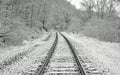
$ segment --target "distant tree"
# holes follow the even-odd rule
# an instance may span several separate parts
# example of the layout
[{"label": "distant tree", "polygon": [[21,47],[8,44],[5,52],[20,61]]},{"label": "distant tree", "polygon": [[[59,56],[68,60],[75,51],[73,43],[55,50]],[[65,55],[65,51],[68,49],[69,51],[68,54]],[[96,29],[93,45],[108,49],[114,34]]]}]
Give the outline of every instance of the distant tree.
[{"label": "distant tree", "polygon": [[41,8],[39,12],[40,16],[39,18],[41,23],[42,23],[42,28],[46,31],[48,31],[47,27],[45,25],[47,22],[48,15],[48,11],[47,4],[46,5],[47,1],[46,0],[42,0],[41,5],[41,7],[39,8]]},{"label": "distant tree", "polygon": [[0,0],[0,12],[1,12],[2,0]]},{"label": "distant tree", "polygon": [[90,19],[92,15],[93,9],[95,6],[95,1],[93,0],[83,0],[85,1],[81,2],[82,6],[84,6],[88,14],[88,18]]},{"label": "distant tree", "polygon": [[[116,8],[118,6],[117,0],[84,0],[83,2],[80,3],[85,7],[89,15],[89,18],[91,17],[92,14],[91,12],[93,12],[93,11],[98,14],[97,15],[102,18],[107,15],[107,16],[111,16],[112,14],[115,14]],[[108,14],[108,15],[107,14]]]}]

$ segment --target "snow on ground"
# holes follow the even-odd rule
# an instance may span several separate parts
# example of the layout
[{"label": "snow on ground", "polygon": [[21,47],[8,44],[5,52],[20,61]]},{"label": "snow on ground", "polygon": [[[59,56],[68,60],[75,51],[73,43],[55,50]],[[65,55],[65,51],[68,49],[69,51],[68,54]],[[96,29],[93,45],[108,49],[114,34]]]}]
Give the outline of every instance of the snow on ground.
[{"label": "snow on ground", "polygon": [[[58,36],[58,43],[56,47],[55,52],[53,54],[52,58],[50,59],[50,63],[47,65],[49,65],[48,68],[49,66],[47,73],[43,74],[46,75],[75,75],[76,72],[76,75],[77,75],[77,71],[74,70],[77,70],[76,64],[77,65],[74,60],[73,58],[73,54],[72,56],[71,51],[65,39],[59,34],[58,33],[59,38]],[[57,74],[54,74],[55,73]]]},{"label": "snow on ground", "polygon": [[35,40],[23,42],[26,44],[24,46],[18,47],[14,47],[10,49],[12,50],[5,50],[5,52],[2,52],[0,55],[0,64],[4,62],[2,61],[10,60],[10,58],[11,58],[18,54],[22,52],[24,52],[28,50],[31,50],[29,53],[22,57],[20,58],[22,59],[18,60],[10,65],[6,65],[8,66],[4,69],[2,70],[0,70],[0,75],[25,75],[29,72],[32,70],[30,69],[32,69],[36,70],[38,66],[38,64],[39,66],[48,52],[51,46],[54,41],[55,37],[55,34],[53,33],[51,38],[47,41],[41,41],[43,40],[47,37],[49,33],[45,33],[42,38],[41,38]]},{"label": "snow on ground", "polygon": [[87,57],[93,62],[91,63],[94,63],[96,67],[97,68],[103,72],[104,74],[105,75],[120,75],[120,43],[119,43],[103,42],[96,39],[87,37],[79,34],[75,34],[69,33],[68,34],[64,33],[68,38],[69,36],[69,39],[75,44],[73,44],[77,49],[77,50],[80,54],[81,50],[82,50]]},{"label": "snow on ground", "polygon": [[[47,33],[45,33],[42,38],[37,39],[32,41],[26,41],[22,42],[24,43],[24,46],[18,46],[6,48],[1,49],[0,52],[0,63],[1,63],[6,60],[8,60],[18,54],[29,50],[32,48],[33,48],[33,46],[37,45],[35,44],[40,44],[38,45],[45,43],[40,41],[42,40],[42,39],[46,37]],[[46,34],[46,35],[45,36],[45,34]]]}]

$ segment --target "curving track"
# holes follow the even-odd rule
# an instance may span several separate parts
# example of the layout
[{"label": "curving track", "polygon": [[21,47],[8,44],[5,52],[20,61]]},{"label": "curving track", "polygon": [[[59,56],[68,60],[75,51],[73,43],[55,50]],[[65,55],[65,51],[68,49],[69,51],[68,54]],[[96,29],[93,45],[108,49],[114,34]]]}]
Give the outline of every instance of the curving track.
[{"label": "curving track", "polygon": [[[61,33],[60,34],[56,33],[56,37],[55,41],[52,46],[43,63],[42,66],[39,66],[35,75],[86,75],[86,73],[82,66],[76,53],[75,49],[69,40]],[[61,37],[63,42],[61,44],[63,45],[61,46],[58,42],[58,41],[61,42],[61,41],[62,40],[58,40],[58,34],[60,38]],[[61,49],[58,48],[61,47]]]},{"label": "curving track", "polygon": [[60,33],[65,39],[69,46],[69,48],[70,48],[76,62],[78,67],[79,74],[82,75],[86,75],[85,70],[84,70],[82,65],[81,64],[78,56],[77,55],[74,47],[68,39],[61,33]]},{"label": "curving track", "polygon": [[52,56],[57,44],[58,40],[58,34],[56,32],[56,38],[49,52],[48,53],[48,54],[44,61],[42,66],[40,65],[37,70],[37,73],[34,75],[40,75],[44,74],[44,72],[47,66],[50,61],[50,59]]}]

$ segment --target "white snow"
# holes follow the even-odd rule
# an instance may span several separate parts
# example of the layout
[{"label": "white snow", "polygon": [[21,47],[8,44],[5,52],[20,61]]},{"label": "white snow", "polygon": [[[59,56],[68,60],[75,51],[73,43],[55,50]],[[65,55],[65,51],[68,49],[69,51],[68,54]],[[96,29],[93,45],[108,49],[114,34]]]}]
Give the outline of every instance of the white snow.
[{"label": "white snow", "polygon": [[[47,41],[41,41],[46,38],[47,35],[48,37],[48,33],[45,33],[47,34],[42,36],[44,37],[31,41],[27,42],[27,44],[25,46],[13,48],[12,50],[8,51],[7,51],[4,53],[0,54],[2,56],[4,56],[0,58],[0,61],[7,60],[11,57],[12,57],[18,53],[24,51],[31,49],[32,49],[32,52],[31,52],[25,56],[21,57],[23,58],[19,60],[12,64],[7,66],[4,70],[0,70],[0,75],[25,75],[31,72],[31,73],[35,71],[37,71],[35,70],[39,67],[37,66],[42,64],[41,63],[47,54],[51,46],[54,41],[55,37],[55,34],[53,33],[51,38]],[[39,45],[35,47],[32,47],[36,45]]]},{"label": "white snow", "polygon": [[74,34],[70,33],[66,34],[68,33],[64,33],[68,38],[69,36],[69,39],[75,44],[73,44],[76,48],[79,53],[82,51],[83,51],[86,56],[95,64],[98,69],[103,71],[104,73],[104,75],[120,75],[120,43],[119,43],[103,42],[96,39],[87,37],[79,34]]},{"label": "white snow", "polygon": [[[73,43],[78,52],[78,54],[84,54],[90,59],[97,69],[98,69],[104,72],[104,75],[120,75],[120,45],[119,43],[103,42],[96,39],[90,38],[79,34],[65,33],[64,33]],[[8,67],[3,70],[0,70],[0,75],[27,75],[28,72],[34,72],[41,63],[45,57],[51,46],[54,41],[55,37],[55,34],[52,34],[52,37],[47,41],[42,41],[48,34],[47,32],[43,37],[35,40],[27,41],[24,42],[25,45],[23,46],[10,47],[5,49],[1,50],[3,52],[0,52],[0,63],[2,63],[4,61],[8,60],[13,57],[19,53],[29,50],[34,50],[28,54],[21,59],[12,64],[7,66]],[[59,43],[61,43],[60,49],[60,53],[62,53],[63,50],[66,50],[66,48],[62,47],[64,44],[61,44],[63,43],[63,39],[61,39],[60,38]],[[35,45],[39,45],[38,46],[34,47]],[[59,55],[61,55],[60,54],[56,54]]]},{"label": "white snow", "polygon": [[6,60],[8,60],[18,54],[29,50],[32,48],[34,47],[32,46],[35,46],[37,44],[41,45],[42,44],[45,42],[40,41],[48,35],[48,33],[44,33],[43,37],[37,39],[32,41],[26,41],[22,42],[24,43],[24,46],[18,46],[6,48],[2,50],[1,48],[0,53],[0,63],[1,63]]}]

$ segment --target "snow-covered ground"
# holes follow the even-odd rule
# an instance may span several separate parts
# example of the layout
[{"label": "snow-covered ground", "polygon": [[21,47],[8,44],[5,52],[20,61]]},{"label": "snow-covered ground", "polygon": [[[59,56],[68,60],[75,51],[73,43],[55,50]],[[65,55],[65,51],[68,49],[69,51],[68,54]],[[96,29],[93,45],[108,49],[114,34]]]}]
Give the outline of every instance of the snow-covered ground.
[{"label": "snow-covered ground", "polygon": [[96,39],[87,37],[79,34],[65,33],[64,33],[73,43],[73,44],[76,48],[79,54],[82,50],[84,53],[91,61],[96,67],[97,69],[101,70],[104,74],[105,75],[120,75],[120,43],[119,43],[103,42]]},{"label": "snow-covered ground", "polygon": [[[71,51],[65,39],[59,34],[58,37],[59,35],[58,39],[58,43],[56,47],[55,51],[51,59],[50,58],[49,68],[46,74],[43,75],[76,75],[74,74],[78,75],[76,74],[78,73],[73,70],[77,70],[76,65],[75,67],[76,63],[74,62],[73,55],[72,56]],[[52,73],[56,73],[57,74],[52,74]]]},{"label": "snow-covered ground", "polygon": [[[2,52],[0,54],[0,75],[26,75],[30,72],[34,72],[38,67],[38,65],[40,65],[43,60],[48,52],[51,46],[54,41],[55,37],[55,34],[53,33],[49,40],[45,41],[44,41],[46,38],[50,33],[45,33],[42,37],[42,38],[37,39],[29,41],[25,41],[24,43],[25,45],[20,47],[18,46],[4,49],[4,50],[5,51],[1,50]],[[6,68],[3,68],[4,67]]]},{"label": "snow-covered ground", "polygon": [[[34,40],[28,41],[24,41],[24,45],[22,46],[11,47],[3,49],[0,50],[0,75],[28,75],[28,73],[30,73],[34,72],[44,59],[49,50],[51,46],[54,41],[55,37],[55,33],[54,35],[53,33],[49,40],[45,41],[45,40],[49,33],[45,33],[42,38],[41,38]],[[83,54],[88,57],[98,70],[102,71],[104,74],[102,75],[120,75],[120,45],[119,43],[103,42],[96,39],[87,37],[79,34],[65,33],[64,33],[73,43],[73,44],[78,52],[79,56],[81,54]],[[62,42],[61,43],[63,42],[62,38],[61,40],[59,38],[59,43]],[[65,44],[61,44],[62,46]],[[61,48],[63,47],[58,47]]]}]

